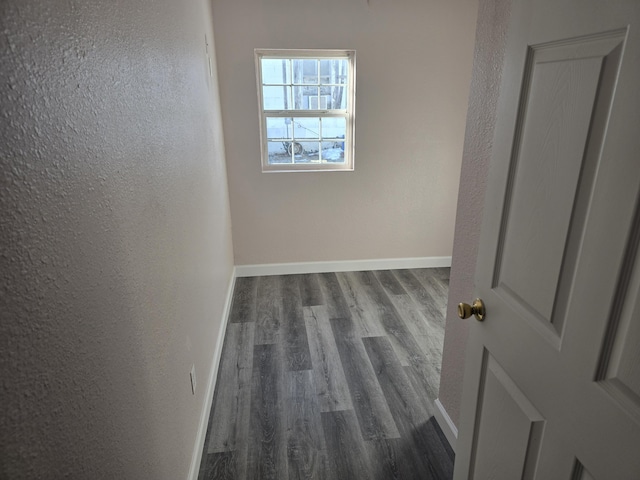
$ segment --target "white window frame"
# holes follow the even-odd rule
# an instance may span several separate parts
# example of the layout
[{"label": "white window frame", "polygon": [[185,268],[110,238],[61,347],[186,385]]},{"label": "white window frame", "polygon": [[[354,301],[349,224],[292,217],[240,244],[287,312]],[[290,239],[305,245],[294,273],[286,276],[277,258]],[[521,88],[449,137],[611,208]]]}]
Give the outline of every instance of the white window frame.
[{"label": "white window frame", "polygon": [[[355,138],[355,50],[282,49],[255,49],[255,60],[257,79],[258,102],[260,121],[261,155],[262,172],[298,172],[305,171],[309,172],[326,171],[354,171]],[[346,109],[302,110],[264,110],[263,85],[261,62],[262,58],[273,59],[301,59],[308,58],[321,60],[338,58],[347,60],[348,66],[348,72],[346,86]],[[266,119],[269,117],[289,118],[293,117],[302,118],[344,118],[346,125],[344,144],[344,162],[308,163],[293,163],[269,164]],[[284,86],[295,85],[292,72],[291,83],[281,84]]]}]

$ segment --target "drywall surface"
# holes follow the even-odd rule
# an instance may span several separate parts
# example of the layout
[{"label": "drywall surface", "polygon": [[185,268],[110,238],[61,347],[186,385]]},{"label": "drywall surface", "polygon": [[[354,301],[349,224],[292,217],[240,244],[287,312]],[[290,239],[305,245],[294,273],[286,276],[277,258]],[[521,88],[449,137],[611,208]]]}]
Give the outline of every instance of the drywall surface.
[{"label": "drywall surface", "polygon": [[[236,265],[437,256],[451,256],[455,213],[472,59],[477,0],[353,0],[296,1],[292,0],[214,0],[213,7],[228,172]],[[355,172],[281,173],[261,173],[258,111],[254,48],[337,48],[356,49],[356,145]]]},{"label": "drywall surface", "polygon": [[[0,3],[1,101],[0,184],[0,479],[186,479],[198,429],[208,374],[233,263],[223,144],[215,68],[210,76],[204,35],[213,54],[210,7],[205,0],[179,2],[172,0],[69,1],[7,0]],[[191,392],[189,370],[195,364],[199,387],[194,397]]]},{"label": "drywall surface", "polygon": [[510,0],[480,0],[476,33],[476,43],[470,93],[458,200],[448,305],[446,323],[439,399],[456,426],[459,420],[466,346],[469,320],[460,320],[457,315],[457,303],[472,301],[477,254],[487,177],[493,141],[498,93],[504,55],[507,25],[510,11]]}]

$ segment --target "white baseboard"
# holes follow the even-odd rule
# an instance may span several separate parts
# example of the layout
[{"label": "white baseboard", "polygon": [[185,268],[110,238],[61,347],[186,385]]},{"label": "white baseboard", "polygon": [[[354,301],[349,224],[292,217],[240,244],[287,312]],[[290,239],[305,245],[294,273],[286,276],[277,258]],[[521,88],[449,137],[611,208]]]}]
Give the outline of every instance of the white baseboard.
[{"label": "white baseboard", "polygon": [[447,412],[444,407],[437,398],[434,403],[436,408],[435,407],[434,416],[454,452],[456,451],[456,447],[458,432],[457,428],[449,416]]},{"label": "white baseboard", "polygon": [[444,267],[451,267],[451,256],[445,257],[426,257],[364,260],[342,261],[310,262],[248,265],[236,265],[236,277],[238,277],[317,273],[336,272],[378,270]]},{"label": "white baseboard", "polygon": [[215,347],[205,394],[205,402],[202,408],[199,426],[188,476],[188,480],[197,480],[199,473],[203,450],[216,382],[221,357],[224,338],[229,317],[236,276],[236,272],[234,267],[229,283],[223,311],[222,321],[218,332],[218,336]]}]

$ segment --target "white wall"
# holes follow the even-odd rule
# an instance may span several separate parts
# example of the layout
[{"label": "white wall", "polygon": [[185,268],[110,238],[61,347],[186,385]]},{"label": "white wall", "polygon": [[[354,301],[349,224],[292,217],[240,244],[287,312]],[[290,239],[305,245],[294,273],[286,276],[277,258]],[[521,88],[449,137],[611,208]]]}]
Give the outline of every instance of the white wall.
[{"label": "white wall", "polygon": [[[228,198],[216,78],[209,75],[204,35],[214,49],[208,1],[140,0],[63,2],[38,0],[5,0],[0,7],[1,82],[0,87],[0,380],[0,478],[183,479],[187,476],[203,406],[206,386],[233,264]],[[191,396],[189,370],[195,363],[200,389]]]},{"label": "white wall", "polygon": [[[436,256],[451,256],[458,187],[477,7],[475,0],[400,0],[392,2],[377,0],[328,0],[320,1],[274,0],[213,0],[213,8],[232,215],[235,258],[236,265],[275,263]],[[253,48],[344,48],[357,50],[356,150],[355,172],[313,173],[261,173],[258,110]]]},{"label": "white wall", "polygon": [[488,169],[491,155],[496,115],[496,108],[504,54],[507,27],[510,11],[511,0],[480,0],[471,86],[460,183],[447,314],[439,399],[454,423],[458,424],[462,394],[464,365],[469,320],[460,320],[457,315],[458,302],[472,302],[473,296],[474,280]]}]

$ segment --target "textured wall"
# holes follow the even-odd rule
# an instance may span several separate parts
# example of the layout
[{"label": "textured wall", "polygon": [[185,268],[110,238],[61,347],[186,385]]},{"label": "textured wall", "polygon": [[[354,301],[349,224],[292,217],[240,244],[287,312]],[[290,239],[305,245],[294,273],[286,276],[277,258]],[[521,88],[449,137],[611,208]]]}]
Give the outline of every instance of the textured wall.
[{"label": "textured wall", "polygon": [[457,315],[457,303],[472,301],[477,253],[487,176],[492,147],[499,85],[501,76],[510,6],[510,0],[480,0],[476,33],[476,43],[469,101],[456,221],[444,347],[439,399],[456,425],[459,419],[468,326],[469,320],[460,320]]},{"label": "textured wall", "polygon": [[[352,0],[297,1],[293,0],[214,0],[213,6],[232,213],[235,260],[238,265],[251,264],[435,256],[451,256],[457,195],[472,58],[477,0]],[[354,173],[261,173],[258,109],[253,49],[258,48],[349,48],[357,50],[356,152]]]},{"label": "textured wall", "polygon": [[[204,400],[204,392],[232,267],[232,247],[216,75],[210,77],[205,47],[205,33],[213,49],[209,6],[205,0],[182,2],[171,0],[70,1],[6,0],[0,2],[1,101],[0,186],[0,478],[182,479],[187,475]],[[196,397],[190,392],[189,371],[194,362],[200,383]]]}]

